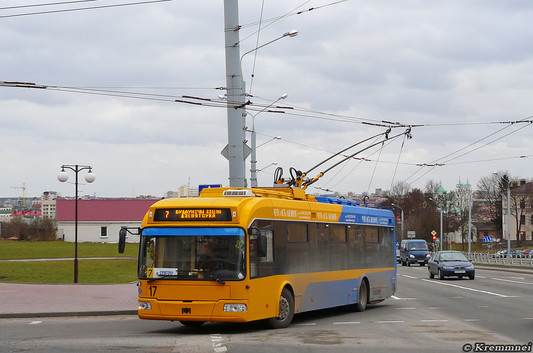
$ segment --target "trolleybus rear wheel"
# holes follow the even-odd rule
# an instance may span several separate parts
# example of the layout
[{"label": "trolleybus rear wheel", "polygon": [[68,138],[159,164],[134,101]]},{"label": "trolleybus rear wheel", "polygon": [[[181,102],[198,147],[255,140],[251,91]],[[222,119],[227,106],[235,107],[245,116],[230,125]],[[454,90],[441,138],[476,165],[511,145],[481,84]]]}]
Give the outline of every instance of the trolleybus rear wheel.
[{"label": "trolleybus rear wheel", "polygon": [[358,301],[354,306],[355,311],[360,312],[361,312],[367,309],[366,308],[368,301],[368,290],[367,283],[365,280],[361,280],[361,282],[358,295]]}]

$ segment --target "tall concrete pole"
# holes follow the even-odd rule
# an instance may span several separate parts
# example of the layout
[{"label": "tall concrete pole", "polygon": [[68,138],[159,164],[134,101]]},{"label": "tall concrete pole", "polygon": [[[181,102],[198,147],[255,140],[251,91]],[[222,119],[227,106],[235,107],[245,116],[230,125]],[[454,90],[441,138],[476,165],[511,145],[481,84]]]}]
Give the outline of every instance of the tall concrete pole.
[{"label": "tall concrete pole", "polygon": [[240,60],[238,0],[224,0],[224,24],[225,40],[226,74],[227,100],[228,144],[221,153],[229,160],[229,185],[232,187],[246,187],[245,164],[245,159],[249,152],[245,150],[245,119],[246,113],[244,107],[246,100]]}]

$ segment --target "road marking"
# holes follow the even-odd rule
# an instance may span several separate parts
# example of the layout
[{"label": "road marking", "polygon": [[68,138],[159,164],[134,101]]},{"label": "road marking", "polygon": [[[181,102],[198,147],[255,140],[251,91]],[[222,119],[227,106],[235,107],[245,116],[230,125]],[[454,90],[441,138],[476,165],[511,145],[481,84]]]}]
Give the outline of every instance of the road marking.
[{"label": "road marking", "polygon": [[227,352],[227,348],[223,343],[224,339],[223,338],[220,334],[211,334],[211,340],[214,352],[219,353]]},{"label": "road marking", "polygon": [[416,300],[416,298],[402,298],[395,296],[391,296],[391,298],[398,300]]},{"label": "road marking", "polygon": [[444,307],[430,307],[427,309],[432,310],[437,310],[444,309]]},{"label": "road marking", "polygon": [[478,322],[481,320],[477,319],[465,319],[466,322]]},{"label": "road marking", "polygon": [[416,310],[416,308],[414,307],[402,307],[398,308],[395,309],[399,310]]},{"label": "road marking", "polygon": [[297,324],[297,326],[315,326],[318,324],[316,323],[300,323],[302,324]]},{"label": "road marking", "polygon": [[425,323],[432,322],[448,322],[448,320],[430,319],[426,319],[428,320],[420,320],[420,321]]},{"label": "road marking", "polygon": [[486,294],[504,298],[509,298],[510,296],[493,292],[480,290],[472,288],[457,285],[453,284],[440,282],[428,280],[426,279],[422,279],[422,281],[426,281],[432,283],[442,285],[454,287],[471,291]]},{"label": "road marking", "polygon": [[347,325],[356,324],[360,324],[360,322],[356,322],[352,321],[353,322],[333,322],[333,325]]},{"label": "road marking", "polygon": [[[494,280],[508,282],[522,284],[526,284],[533,285],[533,283],[519,281],[513,280],[504,279],[496,278],[491,278]],[[516,278],[518,277],[513,277]],[[512,276],[511,278],[513,278]]]},{"label": "road marking", "polygon": [[383,321],[377,321],[378,324],[392,324],[399,323],[403,323],[406,321],[400,320],[387,320]]},{"label": "road marking", "polygon": [[411,276],[407,275],[403,275],[401,276],[406,277],[412,279],[418,279],[418,277]]},{"label": "road marking", "polygon": [[28,324],[30,325],[34,325],[42,323],[42,321],[33,321]]}]

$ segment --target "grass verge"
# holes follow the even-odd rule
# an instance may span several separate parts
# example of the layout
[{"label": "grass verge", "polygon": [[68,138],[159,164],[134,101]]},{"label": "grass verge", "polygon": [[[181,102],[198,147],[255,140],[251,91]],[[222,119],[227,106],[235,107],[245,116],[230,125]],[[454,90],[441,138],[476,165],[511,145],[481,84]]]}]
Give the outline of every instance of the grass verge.
[{"label": "grass verge", "polygon": [[[118,254],[117,244],[93,243],[78,243],[78,283],[97,283],[102,284],[131,282],[136,280],[137,253],[138,244],[127,244],[125,254]],[[49,283],[74,283],[74,260],[52,260],[50,261],[0,261],[0,282]],[[46,242],[0,241],[0,260],[41,259],[74,258],[75,244],[61,241]],[[92,257],[108,257],[111,259],[85,259]]]},{"label": "grass verge", "polygon": [[[53,258],[59,258],[74,257],[75,249],[75,244],[70,242],[56,241],[28,242],[30,241],[12,241],[2,240],[0,243],[0,260],[15,259],[30,259]],[[118,244],[98,243],[78,243],[78,258],[87,257],[137,257],[138,249],[138,244],[127,244],[124,254],[118,254]]]},{"label": "grass verge", "polygon": [[[21,262],[1,262],[0,267],[0,282],[44,283],[74,283],[74,267],[73,260],[66,260],[64,261],[43,261]],[[137,261],[132,259],[118,259],[114,260],[78,260],[78,283],[97,284],[124,283],[131,282],[136,280],[136,269]]]}]

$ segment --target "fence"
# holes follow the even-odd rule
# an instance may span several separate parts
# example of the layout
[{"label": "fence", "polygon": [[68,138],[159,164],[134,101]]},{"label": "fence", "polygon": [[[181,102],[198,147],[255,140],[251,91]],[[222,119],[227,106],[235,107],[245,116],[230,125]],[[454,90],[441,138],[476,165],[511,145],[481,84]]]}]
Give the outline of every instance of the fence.
[{"label": "fence", "polygon": [[470,258],[474,263],[483,264],[490,264],[499,265],[514,266],[533,267],[533,257],[529,256],[521,256],[519,255],[515,257],[505,257],[499,256],[495,253],[471,253]]}]

